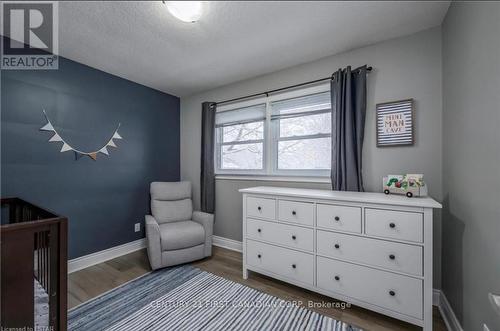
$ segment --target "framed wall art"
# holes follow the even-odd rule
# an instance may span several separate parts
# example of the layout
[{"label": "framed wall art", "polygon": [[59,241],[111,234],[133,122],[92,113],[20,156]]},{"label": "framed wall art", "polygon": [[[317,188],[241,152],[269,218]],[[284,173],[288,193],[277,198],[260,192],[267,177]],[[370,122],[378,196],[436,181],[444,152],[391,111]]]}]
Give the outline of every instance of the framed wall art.
[{"label": "framed wall art", "polygon": [[376,121],[377,143],[377,147],[396,146],[413,145],[415,141],[414,124],[414,99],[403,100],[376,104]]}]

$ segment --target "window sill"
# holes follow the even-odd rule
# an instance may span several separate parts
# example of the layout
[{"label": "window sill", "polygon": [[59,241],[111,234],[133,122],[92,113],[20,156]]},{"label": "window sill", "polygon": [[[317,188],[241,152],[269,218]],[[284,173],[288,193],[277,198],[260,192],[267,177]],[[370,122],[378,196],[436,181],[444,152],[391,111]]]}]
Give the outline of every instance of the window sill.
[{"label": "window sill", "polygon": [[317,177],[295,176],[286,176],[264,175],[242,175],[220,174],[216,176],[216,180],[249,181],[262,181],[285,182],[312,183],[321,183],[330,184],[331,182],[330,177]]}]

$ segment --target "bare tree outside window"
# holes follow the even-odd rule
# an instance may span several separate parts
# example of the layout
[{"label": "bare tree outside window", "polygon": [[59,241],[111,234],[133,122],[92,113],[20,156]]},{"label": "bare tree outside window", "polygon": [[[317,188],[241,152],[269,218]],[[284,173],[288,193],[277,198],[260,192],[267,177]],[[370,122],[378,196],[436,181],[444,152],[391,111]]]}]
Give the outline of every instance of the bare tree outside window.
[{"label": "bare tree outside window", "polygon": [[[249,123],[240,124],[222,127],[222,142],[223,144],[221,150],[221,169],[263,169],[263,147],[264,125],[263,121]],[[234,144],[225,144],[232,142]]]},{"label": "bare tree outside window", "polygon": [[[278,142],[277,156],[278,162],[278,169],[295,169],[299,170],[304,169],[329,169],[331,162],[331,140],[329,136],[331,131],[330,113],[323,113],[313,115],[284,119],[279,120],[280,134],[280,138]],[[282,141],[281,138],[287,138]]]}]

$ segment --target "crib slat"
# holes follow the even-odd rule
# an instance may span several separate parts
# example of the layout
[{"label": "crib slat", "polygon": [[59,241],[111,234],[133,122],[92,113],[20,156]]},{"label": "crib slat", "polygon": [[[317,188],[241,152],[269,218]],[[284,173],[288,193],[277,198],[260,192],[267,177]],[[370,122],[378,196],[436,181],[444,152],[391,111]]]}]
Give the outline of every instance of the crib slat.
[{"label": "crib slat", "polygon": [[46,253],[46,239],[45,232],[43,232],[42,235],[43,241],[42,239],[43,245],[42,249],[43,255],[43,286],[45,290],[46,288],[46,280],[47,282],[46,275],[47,264]]},{"label": "crib slat", "polygon": [[41,266],[40,247],[40,232],[36,232],[36,251],[37,265],[37,269],[36,276],[37,274],[37,279],[40,283],[40,274]]},{"label": "crib slat", "polygon": [[47,292],[48,286],[48,271],[49,267],[48,252],[48,246],[47,237],[48,233],[46,230],[44,233],[44,248],[45,264],[44,277],[45,281],[45,285],[44,287]]}]

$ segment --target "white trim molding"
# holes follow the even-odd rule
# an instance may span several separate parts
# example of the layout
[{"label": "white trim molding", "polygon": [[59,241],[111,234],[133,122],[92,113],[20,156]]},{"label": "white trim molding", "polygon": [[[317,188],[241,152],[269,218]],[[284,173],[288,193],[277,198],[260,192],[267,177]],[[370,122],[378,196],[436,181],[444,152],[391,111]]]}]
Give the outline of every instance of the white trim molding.
[{"label": "white trim molding", "polygon": [[235,240],[218,236],[213,235],[212,240],[213,245],[219,247],[227,249],[238,252],[242,253],[242,242],[240,241]]},{"label": "white trim molding", "polygon": [[[144,238],[138,240],[104,250],[93,253],[73,259],[68,261],[68,273],[71,273],[121,256],[146,248],[146,239]],[[220,247],[239,252],[242,252],[242,242],[214,235],[212,238],[214,246]]]},{"label": "white trim molding", "polygon": [[433,303],[433,306],[438,306],[438,308],[440,304],[440,300],[441,290],[437,289],[433,289],[433,295],[432,299]]},{"label": "white trim molding", "polygon": [[434,305],[438,306],[440,312],[445,324],[448,331],[463,331],[463,329],[451,306],[444,293],[440,290],[434,289],[434,299],[437,299],[437,304],[435,301]]},{"label": "white trim molding", "polygon": [[321,177],[287,176],[265,175],[247,175],[225,174],[216,174],[216,180],[220,180],[249,181],[261,181],[284,182],[311,183],[319,183],[330,184],[331,182],[330,177]]},{"label": "white trim molding", "polygon": [[144,248],[146,248],[146,240],[147,239],[143,238],[138,240],[93,253],[73,259],[68,261],[68,274],[94,265],[110,260],[114,258],[134,252]]}]

